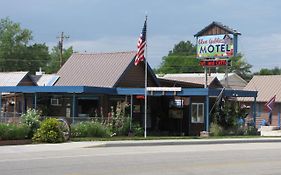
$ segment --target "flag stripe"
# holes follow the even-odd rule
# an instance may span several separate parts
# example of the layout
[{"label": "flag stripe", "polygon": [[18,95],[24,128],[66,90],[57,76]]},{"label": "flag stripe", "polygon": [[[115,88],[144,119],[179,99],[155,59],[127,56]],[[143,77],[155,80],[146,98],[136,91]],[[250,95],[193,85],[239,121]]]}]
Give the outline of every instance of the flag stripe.
[{"label": "flag stripe", "polygon": [[135,57],[135,65],[138,65],[142,60],[143,62],[145,58],[144,53],[145,53],[146,39],[146,21],[145,19],[144,25],[142,31],[138,40],[137,47],[138,51],[137,49],[137,53]]}]

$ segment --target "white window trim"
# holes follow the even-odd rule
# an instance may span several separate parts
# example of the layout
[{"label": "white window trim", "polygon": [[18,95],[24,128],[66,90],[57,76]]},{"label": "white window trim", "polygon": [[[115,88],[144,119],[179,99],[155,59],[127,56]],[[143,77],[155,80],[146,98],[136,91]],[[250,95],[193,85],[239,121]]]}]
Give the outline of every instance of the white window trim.
[{"label": "white window trim", "polygon": [[[191,123],[204,123],[205,119],[205,115],[204,114],[205,112],[204,103],[191,103]],[[192,114],[193,111],[193,105],[196,105],[197,110],[196,114],[196,116],[197,114],[196,119],[200,118],[198,117],[199,111],[199,105],[202,105],[203,117],[203,121],[201,122],[197,120],[196,121],[192,121],[193,115],[192,117],[193,113]]]}]

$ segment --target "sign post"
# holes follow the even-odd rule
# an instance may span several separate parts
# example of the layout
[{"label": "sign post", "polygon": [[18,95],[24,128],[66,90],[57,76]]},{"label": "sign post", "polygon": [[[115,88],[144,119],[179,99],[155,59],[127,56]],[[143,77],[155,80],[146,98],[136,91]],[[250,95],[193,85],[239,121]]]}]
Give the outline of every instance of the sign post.
[{"label": "sign post", "polygon": [[[237,51],[238,35],[242,35],[238,31],[222,24],[218,22],[213,22],[194,35],[196,38],[197,54],[197,58],[200,59],[200,66],[204,67],[205,79],[205,83],[204,87],[208,89],[208,81],[207,68],[225,67],[225,75],[226,87],[228,87],[228,66],[232,66],[229,58],[236,56]],[[209,130],[209,112],[207,107],[206,110],[206,129],[207,133]],[[206,106],[209,105],[208,96],[206,96]]]}]

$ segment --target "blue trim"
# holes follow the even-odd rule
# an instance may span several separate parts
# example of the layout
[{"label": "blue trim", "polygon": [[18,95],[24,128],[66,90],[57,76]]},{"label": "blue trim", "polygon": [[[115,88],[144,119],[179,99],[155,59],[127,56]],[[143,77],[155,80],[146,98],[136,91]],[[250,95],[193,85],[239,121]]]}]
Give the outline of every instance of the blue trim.
[{"label": "blue trim", "polygon": [[2,117],[2,93],[0,93],[0,117]]},{"label": "blue trim", "polygon": [[77,94],[73,93],[72,98],[72,124],[76,123],[75,122],[75,120],[76,110],[75,112],[76,106],[76,95]]},{"label": "blue trim", "polygon": [[209,123],[210,125],[209,118],[209,96],[205,96],[205,131],[209,132]]},{"label": "blue trim", "polygon": [[253,114],[254,126],[256,126],[256,97],[254,98],[253,109]]},{"label": "blue trim", "polygon": [[235,34],[234,33],[233,38],[234,52],[234,57],[237,56],[238,50],[238,36],[239,35]]},{"label": "blue trim", "polygon": [[116,91],[117,95],[144,95],[144,88],[116,88]]},{"label": "blue trim", "polygon": [[[242,90],[238,90],[226,89],[228,90],[224,90],[223,93],[224,96],[233,97],[257,97],[257,91],[250,91]],[[218,96],[220,93],[222,89],[209,89],[209,96]]]},{"label": "blue trim", "polygon": [[[99,87],[79,86],[0,86],[0,92],[6,92],[29,93],[73,93],[80,94],[78,93],[91,94],[97,94],[120,95],[144,95],[144,88],[109,88]],[[217,96],[221,93],[221,89],[196,88],[182,88],[182,91],[176,92],[166,92],[160,91],[148,92],[149,97],[150,96],[205,96]],[[257,97],[257,91],[230,90],[224,90],[223,93],[224,96],[235,97]]]},{"label": "blue trim", "polygon": [[280,112],[278,112],[278,125],[280,129]]}]

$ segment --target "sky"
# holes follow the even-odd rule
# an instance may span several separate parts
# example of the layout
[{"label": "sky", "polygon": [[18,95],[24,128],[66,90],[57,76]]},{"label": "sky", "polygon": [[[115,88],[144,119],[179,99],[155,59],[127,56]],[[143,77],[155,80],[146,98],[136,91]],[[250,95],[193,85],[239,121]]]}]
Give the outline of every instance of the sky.
[{"label": "sky", "polygon": [[45,43],[50,47],[56,45],[58,41],[57,37],[63,32],[70,37],[65,42],[65,47],[73,46],[74,51],[92,53],[129,51],[136,50],[137,40],[143,26],[145,15],[148,14],[147,39],[148,48],[147,51],[149,64],[156,69],[161,63],[162,57],[167,55],[169,51],[173,49],[174,45],[182,41],[189,41],[197,43],[193,35],[214,21],[220,22],[232,28],[237,30],[242,34],[238,39],[238,51],[243,54],[245,59],[253,66],[252,71],[257,71],[261,68],[272,68],[276,66],[281,67],[281,26],[280,19],[281,15],[280,10],[281,4],[281,0],[167,0],[23,0],[0,0],[0,18],[4,18],[8,17],[14,22],[20,23],[22,28],[26,28],[32,31],[33,38],[32,43]]}]

